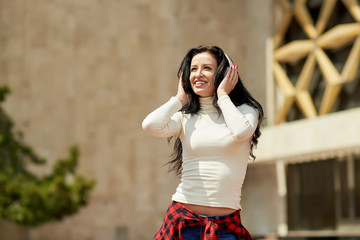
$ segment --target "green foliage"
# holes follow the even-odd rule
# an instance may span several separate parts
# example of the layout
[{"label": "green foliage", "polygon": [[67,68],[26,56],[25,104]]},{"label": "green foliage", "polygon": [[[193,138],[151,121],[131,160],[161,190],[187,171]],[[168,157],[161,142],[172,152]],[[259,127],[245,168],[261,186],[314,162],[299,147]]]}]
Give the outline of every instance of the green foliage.
[{"label": "green foliage", "polygon": [[[54,220],[60,220],[66,216],[76,213],[81,207],[87,204],[91,190],[95,184],[94,180],[88,180],[75,172],[79,156],[79,149],[75,146],[70,147],[68,158],[58,160],[54,165],[52,173],[46,176],[40,177],[28,171],[26,167],[28,163],[39,165],[44,165],[46,160],[38,156],[29,146],[25,144],[21,133],[15,133],[13,129],[13,123],[0,105],[0,218],[12,221],[18,224],[28,226],[36,226]],[[10,91],[5,87],[0,87],[0,104],[5,100],[6,96]]]}]

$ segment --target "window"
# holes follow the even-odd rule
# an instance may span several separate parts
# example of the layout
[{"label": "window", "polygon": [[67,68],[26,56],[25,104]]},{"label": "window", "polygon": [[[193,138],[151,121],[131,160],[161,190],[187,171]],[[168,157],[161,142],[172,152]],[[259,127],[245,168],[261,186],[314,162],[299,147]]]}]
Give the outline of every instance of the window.
[{"label": "window", "polygon": [[335,213],[334,208],[335,204],[334,181],[334,160],[323,160],[325,161],[320,161],[297,164],[289,164],[287,168],[287,179],[288,195],[287,199],[288,205],[288,218],[289,230],[310,230],[331,229],[335,229]]},{"label": "window", "polygon": [[355,184],[354,189],[355,195],[355,217],[358,219],[360,219],[360,157],[359,157],[354,160]]},{"label": "window", "polygon": [[360,219],[360,157],[351,157],[339,162],[340,182],[341,187],[339,192],[340,196],[340,204],[341,208],[338,210],[341,212],[340,217],[340,222],[349,223],[357,221]]},{"label": "window", "polygon": [[287,169],[287,206],[288,226],[290,231],[303,230],[336,230],[343,224],[355,225],[360,222],[360,158],[352,156],[340,159],[332,159],[302,163],[288,164]]}]

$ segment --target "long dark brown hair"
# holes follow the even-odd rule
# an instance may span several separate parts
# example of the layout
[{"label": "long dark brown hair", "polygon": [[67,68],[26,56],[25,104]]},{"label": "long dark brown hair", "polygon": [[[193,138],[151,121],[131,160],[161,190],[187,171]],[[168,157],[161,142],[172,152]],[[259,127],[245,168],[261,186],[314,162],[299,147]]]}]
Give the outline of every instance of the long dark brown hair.
[{"label": "long dark brown hair", "polygon": [[[190,67],[192,58],[199,53],[208,52],[217,60],[218,67],[214,76],[214,84],[215,90],[213,96],[213,105],[219,112],[221,115],[221,111],[217,103],[218,98],[217,93],[217,88],[225,76],[227,70],[230,66],[229,62],[222,49],[216,46],[198,46],[198,47],[190,49],[182,61],[177,74],[179,79],[181,76],[184,90],[190,97],[190,102],[183,106],[180,111],[186,114],[196,114],[200,109],[199,96],[193,91],[189,80],[190,76]],[[255,100],[243,84],[239,75],[238,82],[234,89],[230,92],[229,97],[236,107],[245,103],[258,110],[258,125],[252,137],[250,152],[250,156],[254,161],[256,157],[253,153],[253,148],[256,147],[259,138],[261,134],[260,128],[264,113],[261,104]],[[174,171],[177,175],[181,174],[182,168],[182,144],[179,136],[176,135],[173,150],[169,163],[169,171]],[[169,142],[175,137],[171,137],[167,139]]]}]

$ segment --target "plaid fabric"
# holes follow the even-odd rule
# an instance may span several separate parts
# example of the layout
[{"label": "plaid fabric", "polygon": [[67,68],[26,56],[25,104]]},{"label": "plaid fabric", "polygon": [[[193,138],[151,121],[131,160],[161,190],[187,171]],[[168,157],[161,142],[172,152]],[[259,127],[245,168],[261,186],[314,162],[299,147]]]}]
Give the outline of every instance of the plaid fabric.
[{"label": "plaid fabric", "polygon": [[238,210],[232,214],[221,217],[217,219],[209,217],[202,217],[197,214],[182,204],[178,202],[173,201],[169,206],[163,223],[157,232],[153,240],[183,240],[182,233],[182,229],[185,227],[195,226],[198,225],[202,225],[204,230],[202,233],[201,240],[219,240],[218,230],[236,234],[239,240],[252,240],[251,236],[241,223],[240,214],[240,210]]}]

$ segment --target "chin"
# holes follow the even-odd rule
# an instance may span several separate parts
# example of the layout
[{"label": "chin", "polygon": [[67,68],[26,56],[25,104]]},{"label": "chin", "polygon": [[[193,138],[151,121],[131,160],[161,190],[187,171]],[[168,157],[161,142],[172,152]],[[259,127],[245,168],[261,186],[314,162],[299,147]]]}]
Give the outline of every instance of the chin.
[{"label": "chin", "polygon": [[214,95],[212,94],[207,94],[199,93],[195,92],[195,94],[196,94],[200,97],[210,97]]},{"label": "chin", "polygon": [[213,96],[213,93],[212,93],[205,89],[193,89],[194,93],[200,97],[209,97]]}]

